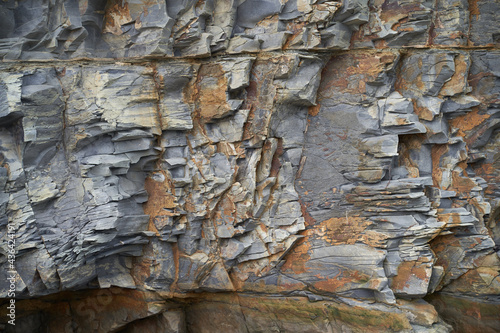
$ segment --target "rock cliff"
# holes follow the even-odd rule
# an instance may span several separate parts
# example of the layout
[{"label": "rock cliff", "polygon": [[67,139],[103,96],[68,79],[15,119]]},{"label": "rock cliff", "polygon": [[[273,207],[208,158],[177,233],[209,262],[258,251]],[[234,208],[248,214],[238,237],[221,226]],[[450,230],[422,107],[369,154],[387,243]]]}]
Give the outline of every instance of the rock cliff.
[{"label": "rock cliff", "polygon": [[[500,326],[500,189],[499,185],[500,109],[500,0],[384,0],[3,0],[0,5],[0,296],[3,300],[0,323],[6,332],[369,332],[496,332]],[[13,275],[15,279],[16,325],[8,324]]]}]

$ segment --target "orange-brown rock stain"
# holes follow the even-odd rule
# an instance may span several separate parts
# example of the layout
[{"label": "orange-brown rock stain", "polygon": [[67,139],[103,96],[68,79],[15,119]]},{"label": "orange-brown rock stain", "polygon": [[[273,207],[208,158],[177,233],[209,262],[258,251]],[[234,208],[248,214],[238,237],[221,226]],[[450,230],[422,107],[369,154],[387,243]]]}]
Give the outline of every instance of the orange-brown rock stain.
[{"label": "orange-brown rock stain", "polygon": [[485,195],[490,195],[494,194],[494,191],[499,188],[500,184],[500,174],[496,168],[493,163],[480,163],[482,164],[472,166],[476,174],[476,175],[486,180],[489,186],[485,189]]},{"label": "orange-brown rock stain", "polygon": [[281,159],[280,159],[284,152],[283,144],[283,140],[279,139],[278,141],[277,148],[271,162],[271,167],[269,177],[277,177],[281,168],[282,164],[281,163]]},{"label": "orange-brown rock stain", "polygon": [[147,258],[153,258],[154,254],[152,246],[148,244],[143,247],[143,255],[139,258],[134,258],[133,265],[131,271],[131,275],[136,285],[140,286],[144,285],[146,280],[151,276],[151,267],[153,267],[153,260]]},{"label": "orange-brown rock stain", "polygon": [[432,178],[434,187],[436,187],[442,189],[441,186],[442,176],[441,161],[441,157],[448,152],[448,145],[441,144],[437,144],[432,146],[431,150],[432,166]]},{"label": "orange-brown rock stain", "polygon": [[[450,235],[439,236],[434,239],[431,243],[431,247],[434,253],[443,253],[445,249],[452,247],[460,247],[460,244],[457,238],[453,235],[449,234]],[[445,267],[444,266],[445,262],[443,262],[438,259],[435,264],[436,265]]]},{"label": "orange-brown rock stain", "polygon": [[347,216],[340,218],[332,218],[324,221],[315,227],[315,236],[322,239],[329,244],[333,245],[350,244],[355,244],[356,242],[361,240],[361,233],[365,231],[366,228],[372,224],[372,222],[361,217],[357,216]]},{"label": "orange-brown rock stain", "polygon": [[317,104],[308,108],[308,112],[309,116],[317,116],[320,110],[321,106],[319,103]]},{"label": "orange-brown rock stain", "polygon": [[451,222],[453,225],[458,225],[461,223],[461,219],[459,214],[457,213],[444,213],[443,214],[442,209],[438,209],[437,216],[437,220],[440,222],[444,222],[448,224]]},{"label": "orange-brown rock stain", "polygon": [[234,143],[224,142],[219,142],[216,144],[217,148],[217,152],[222,153],[229,159],[230,156],[238,156],[238,158],[245,158],[246,156],[246,152],[244,148],[242,146],[241,142]]},{"label": "orange-brown rock stain", "polygon": [[[300,198],[299,200],[299,204],[300,202],[302,215],[304,217],[306,226],[313,226],[317,223],[316,221],[310,214],[307,210],[308,204],[303,202]],[[307,194],[307,190],[305,194],[306,196]]]},{"label": "orange-brown rock stain", "polygon": [[147,230],[154,231],[159,235],[156,227],[154,223],[154,219],[157,218],[165,217],[174,215],[170,210],[178,206],[175,201],[174,190],[173,186],[170,182],[168,173],[165,171],[159,171],[165,178],[163,182],[156,181],[150,177],[147,177],[145,181],[145,188],[148,193],[149,198],[147,202],[143,204],[144,213],[150,216],[149,229]]},{"label": "orange-brown rock stain", "polygon": [[172,251],[174,259],[175,275],[174,280],[170,288],[170,293],[172,294],[180,289],[177,285],[179,278],[179,269],[180,251],[177,243],[173,243],[175,244],[172,244]]},{"label": "orange-brown rock stain", "polygon": [[480,14],[481,14],[479,9],[478,2],[480,0],[468,0],[468,6],[470,17],[470,19],[478,20]]},{"label": "orange-brown rock stain", "polygon": [[[149,198],[147,202],[143,204],[144,213],[150,216],[148,227],[148,231],[154,231],[158,237],[159,235],[159,231],[157,225],[161,227],[163,218],[167,221],[174,214],[170,211],[177,207],[173,191],[175,190],[168,176],[168,173],[164,171],[159,171],[166,179],[162,182],[156,181],[150,176],[145,179],[145,188],[148,193]],[[155,256],[152,245],[148,244],[143,247],[143,257],[135,258],[131,272],[134,280],[137,285],[144,285],[145,281],[151,274],[151,269],[153,262],[150,258],[154,258]]]},{"label": "orange-brown rock stain", "polygon": [[128,2],[120,0],[110,0],[106,2],[103,29],[103,33],[111,33],[116,35],[120,35],[123,33],[121,29],[122,25],[133,21],[132,16],[131,18]]},{"label": "orange-brown rock stain", "polygon": [[215,63],[211,63],[209,64],[203,64],[200,68],[198,74],[198,79],[196,83],[197,98],[195,102],[196,110],[198,114],[204,122],[209,121],[214,118],[219,118],[231,110],[231,109],[227,102],[227,88],[228,82],[221,64]]},{"label": "orange-brown rock stain", "polygon": [[11,176],[11,172],[9,163],[5,160],[5,156],[1,153],[0,154],[0,167],[5,168],[7,171],[8,176],[9,174],[9,179]]},{"label": "orange-brown rock stain", "polygon": [[386,246],[386,242],[389,237],[383,233],[373,230],[365,230],[364,233],[359,236],[359,241],[362,243],[366,244],[371,247],[375,247],[382,248]]},{"label": "orange-brown rock stain", "polygon": [[141,5],[142,10],[143,14],[144,12],[144,16],[147,16],[149,13],[149,8],[151,8],[151,7],[159,2],[158,0],[142,0],[142,7]]},{"label": "orange-brown rock stain", "polygon": [[450,80],[446,82],[441,89],[439,95],[442,96],[452,96],[464,92],[466,88],[468,72],[469,68],[468,63],[468,57],[463,54],[458,54],[454,59],[455,71]]},{"label": "orange-brown rock stain", "polygon": [[289,48],[291,43],[300,35],[304,28],[306,24],[306,22],[298,22],[300,23],[292,22],[288,22],[286,26],[286,30],[291,32],[291,35],[288,36],[282,48],[284,50],[290,49]]},{"label": "orange-brown rock stain", "polygon": [[386,66],[394,61],[396,56],[388,52],[382,52],[375,55],[371,54],[345,54],[332,57],[323,70],[321,83],[318,92],[318,104],[323,99],[333,97],[333,93],[343,92],[353,94],[364,94],[366,91],[366,83],[374,81],[377,77],[386,67]]},{"label": "orange-brown rock stain", "polygon": [[334,293],[352,289],[351,288],[352,284],[365,283],[370,282],[371,276],[362,272],[350,269],[345,269],[338,273],[335,277],[331,278],[325,278],[324,276],[318,275],[316,276],[321,280],[312,284],[313,288],[325,292]]},{"label": "orange-brown rock stain", "polygon": [[[368,245],[374,247],[382,246],[387,238],[385,235],[373,231],[366,230],[373,222],[359,216],[351,216],[340,218],[332,218],[317,224],[315,220],[308,214],[304,214],[306,222],[312,228],[302,232],[304,238],[300,240],[296,244],[285,257],[285,262],[281,269],[283,273],[292,272],[299,275],[308,271],[307,263],[310,258],[311,248],[311,241],[315,239],[320,239],[327,244],[331,245],[354,244],[360,242]],[[325,283],[323,287],[336,285],[338,280],[326,281],[325,279],[318,287]]]},{"label": "orange-brown rock stain", "polygon": [[248,109],[253,107],[258,108],[272,108],[276,95],[276,86],[274,83],[274,74],[278,71],[279,64],[287,60],[289,58],[284,57],[276,59],[258,59],[254,61],[250,79],[249,85],[246,89],[247,95],[243,108]]},{"label": "orange-brown rock stain", "polygon": [[308,240],[308,236],[312,233],[309,229],[304,234],[306,238],[299,240],[286,256],[284,264],[281,267],[281,271],[285,273],[289,270],[295,274],[307,273],[308,269],[306,265],[310,258],[311,244]]},{"label": "orange-brown rock stain", "polygon": [[465,138],[469,131],[470,131],[482,124],[486,120],[491,116],[487,114],[480,114],[480,109],[476,106],[472,111],[460,116],[450,120],[449,123],[451,127],[458,129],[457,135],[461,136]]},{"label": "orange-brown rock stain", "polygon": [[215,227],[220,226],[224,224],[233,225],[236,219],[235,216],[236,211],[236,207],[234,203],[229,196],[225,195],[221,200],[217,206],[216,210],[212,219]]},{"label": "orange-brown rock stain", "polygon": [[399,135],[398,150],[399,157],[398,160],[399,166],[404,166],[408,172],[408,177],[413,178],[419,177],[420,173],[418,163],[411,158],[411,151],[415,150],[419,151],[421,149],[422,143],[426,138],[425,134],[417,134],[413,135]]},{"label": "orange-brown rock stain", "polygon": [[457,192],[457,194],[460,194],[466,197],[470,197],[470,192],[473,188],[477,186],[473,179],[470,178],[465,175],[465,177],[462,177],[458,171],[453,171],[451,172],[452,178],[452,184],[449,189]]},{"label": "orange-brown rock stain", "polygon": [[428,264],[417,260],[418,261],[404,261],[400,264],[398,268],[398,272],[396,276],[392,278],[391,287],[395,292],[402,291],[406,288],[410,287],[412,282],[410,278],[415,277],[419,280],[424,281],[428,281],[430,278],[430,272]]},{"label": "orange-brown rock stain", "polygon": [[381,21],[386,23],[393,22],[399,22],[404,18],[408,16],[408,14],[412,12],[421,10],[422,6],[418,3],[405,3],[401,4],[398,2],[391,1],[389,0],[385,0],[381,7],[382,9],[380,13],[380,17]]},{"label": "orange-brown rock stain", "polygon": [[[408,18],[407,16],[400,19],[395,23],[391,26],[391,29],[397,31],[408,31],[408,30],[404,28],[400,29],[401,25],[408,22]],[[414,30],[413,28],[412,30]]]},{"label": "orange-brown rock stain", "polygon": [[431,251],[436,254],[437,258],[434,264],[436,266],[442,266],[445,272],[445,276],[436,290],[440,290],[451,275],[450,270],[450,266],[452,266],[456,259],[454,257],[454,249],[462,247],[459,241],[454,234],[449,234],[447,235],[438,236],[430,242]]},{"label": "orange-brown rock stain", "polygon": [[413,104],[413,108],[416,115],[417,114],[420,120],[423,120],[432,121],[434,117],[434,114],[427,108],[419,105],[415,99],[412,100]]}]

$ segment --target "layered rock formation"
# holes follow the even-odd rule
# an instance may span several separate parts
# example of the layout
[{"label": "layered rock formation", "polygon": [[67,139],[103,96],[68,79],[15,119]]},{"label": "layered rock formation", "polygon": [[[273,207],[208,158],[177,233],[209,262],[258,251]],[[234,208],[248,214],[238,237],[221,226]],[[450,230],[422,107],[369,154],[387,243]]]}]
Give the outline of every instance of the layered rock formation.
[{"label": "layered rock formation", "polygon": [[495,314],[500,304],[500,194],[498,169],[500,72],[498,1],[390,1],[252,0],[84,1],[10,0],[0,3],[0,234],[0,286],[4,315],[10,286],[9,237],[15,230],[16,326],[9,325],[5,314],[0,321],[7,332],[35,332],[40,327],[49,332],[315,332],[495,332],[500,322]]}]

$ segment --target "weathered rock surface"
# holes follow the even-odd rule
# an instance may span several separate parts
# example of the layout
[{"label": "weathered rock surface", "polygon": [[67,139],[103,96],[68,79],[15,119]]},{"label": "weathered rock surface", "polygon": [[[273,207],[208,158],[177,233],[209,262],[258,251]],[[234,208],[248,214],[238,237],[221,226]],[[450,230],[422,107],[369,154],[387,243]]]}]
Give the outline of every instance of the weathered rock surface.
[{"label": "weathered rock surface", "polygon": [[[494,331],[500,324],[495,314],[500,303],[500,246],[499,129],[500,67],[498,1],[346,1],[294,0],[84,1],[10,0],[0,3],[0,295],[3,299],[0,323],[6,332],[90,332],[402,332]],[[13,273],[17,303],[17,326],[10,325],[5,313]],[[9,239],[15,234],[15,264],[9,256]]]}]

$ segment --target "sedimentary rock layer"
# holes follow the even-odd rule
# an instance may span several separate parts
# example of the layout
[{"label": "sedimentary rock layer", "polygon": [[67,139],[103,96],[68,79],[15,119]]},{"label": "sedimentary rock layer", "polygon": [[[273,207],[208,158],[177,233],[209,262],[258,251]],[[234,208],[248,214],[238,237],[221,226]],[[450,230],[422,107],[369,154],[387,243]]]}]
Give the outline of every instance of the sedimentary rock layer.
[{"label": "sedimentary rock layer", "polygon": [[[9,325],[4,314],[0,320],[7,332],[33,332],[41,326],[52,332],[345,332],[447,332],[452,329],[493,330],[500,322],[488,312],[500,305],[500,192],[498,181],[500,67],[498,1],[320,1],[286,0],[82,1],[11,0],[0,3],[0,279],[0,294],[7,305],[11,274],[15,274],[18,325]],[[11,269],[9,239],[15,233],[15,270]],[[474,315],[463,310],[472,303]]]}]

